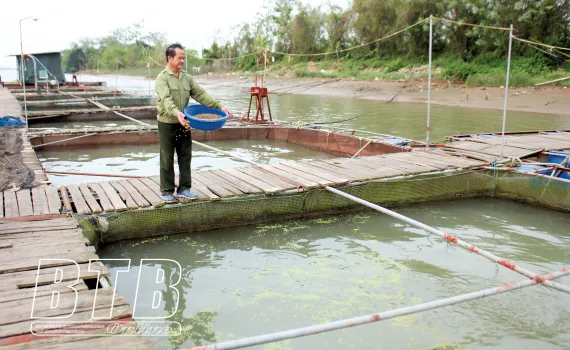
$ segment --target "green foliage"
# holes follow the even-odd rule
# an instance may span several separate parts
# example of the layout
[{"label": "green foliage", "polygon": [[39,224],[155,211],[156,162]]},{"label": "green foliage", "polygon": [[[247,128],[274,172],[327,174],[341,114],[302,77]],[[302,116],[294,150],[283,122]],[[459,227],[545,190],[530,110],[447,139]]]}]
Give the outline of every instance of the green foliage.
[{"label": "green foliage", "polygon": [[72,43],[72,48],[63,52],[65,70],[74,71],[81,69],[92,70],[100,69],[108,71],[114,70],[118,67],[120,68],[131,67],[146,67],[149,61],[149,57],[156,62],[165,62],[164,53],[167,45],[165,35],[161,33],[146,32],[141,25],[136,24],[123,28],[116,29],[107,36],[100,38],[83,38],[77,43]]},{"label": "green foliage", "polygon": [[[240,25],[235,28],[233,37],[216,39],[209,47],[202,50],[202,56],[209,60],[200,60],[196,51],[188,51],[188,67],[207,64],[217,68],[256,71],[264,68],[264,54],[267,49],[276,60],[269,65],[276,69],[293,70],[297,76],[332,77],[356,77],[364,79],[407,79],[411,76],[421,76],[427,63],[429,23],[425,21],[403,33],[381,40],[377,40],[432,16],[460,22],[505,28],[513,24],[516,37],[534,40],[557,46],[570,47],[570,0],[369,0],[354,0],[345,7],[329,5],[320,7],[296,0],[269,0],[252,22]],[[469,84],[500,85],[506,68],[506,54],[508,50],[508,31],[477,27],[444,22],[434,19],[433,46],[434,67],[438,68],[437,78],[465,81]],[[101,39],[82,39],[63,54],[67,70],[100,68],[113,71],[119,59],[119,68],[132,67],[145,67],[150,57],[155,61],[164,64],[165,36],[160,33],[146,33],[139,24],[116,30]],[[514,40],[512,67],[513,78],[516,84],[528,83],[556,71],[570,69],[568,58],[555,51],[545,49],[546,53]],[[306,67],[309,60],[316,62],[319,72],[314,72]],[[330,52],[320,56],[290,56],[286,54],[313,54]],[[357,49],[342,51],[354,46],[361,46]]]}]

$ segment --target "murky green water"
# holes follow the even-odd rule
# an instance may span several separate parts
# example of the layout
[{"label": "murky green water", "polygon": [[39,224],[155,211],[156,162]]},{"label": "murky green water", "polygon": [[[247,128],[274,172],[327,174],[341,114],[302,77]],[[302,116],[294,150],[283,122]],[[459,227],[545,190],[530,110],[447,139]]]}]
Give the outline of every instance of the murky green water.
[{"label": "murky green water", "polygon": [[[426,117],[427,105],[422,103],[403,103],[368,100],[348,97],[309,96],[288,94],[270,96],[273,117],[279,120],[291,122],[303,121],[308,122],[334,122],[333,126],[358,129],[399,136],[425,141]],[[443,141],[446,136],[468,133],[500,132],[502,125],[502,110],[473,109],[433,105],[431,115],[431,141]],[[564,116],[508,111],[506,131],[520,131],[570,128],[570,115]],[[217,87],[204,84],[205,89],[213,96],[223,102],[235,112],[246,112],[249,101],[249,95],[240,92],[240,88]],[[129,91],[140,93],[148,92],[148,80],[138,77],[119,77],[119,87]],[[53,127],[64,128],[90,125],[97,126],[109,124],[109,122],[72,123],[64,121],[60,123],[34,123],[33,127]],[[108,88],[114,88],[114,76],[109,76]],[[127,124],[133,122],[117,120],[116,124]],[[153,81],[150,89],[154,89]],[[343,122],[354,117],[358,118]]]},{"label": "murky green water", "polygon": [[[179,312],[172,319],[184,325],[184,336],[167,339],[155,339],[160,349],[178,348],[256,335],[379,312],[498,286],[525,278],[472,253],[451,245],[418,229],[376,212],[368,212],[302,221],[293,221],[215,231],[203,233],[115,243],[99,251],[101,258],[130,258],[135,266],[142,259],[175,259],[183,266]],[[568,349],[570,345],[570,299],[566,294],[535,286],[497,296],[382,322],[278,343],[263,347],[270,349],[431,349],[448,343],[471,349]],[[501,200],[469,200],[440,204],[428,204],[397,210],[403,214],[444,230],[538,273],[547,273],[570,265],[570,215]],[[137,269],[127,273],[118,285],[118,292],[133,305],[137,273]],[[172,293],[166,293],[164,299],[170,305],[154,311],[154,316],[172,312]],[[110,264],[113,277],[121,265]],[[569,285],[570,276],[558,281]],[[166,281],[177,278],[167,272]]]},{"label": "murky green water", "polygon": [[[132,145],[130,146],[87,148],[44,151],[38,149],[37,153],[45,169],[63,171],[128,175],[154,176],[159,174],[159,145],[146,145],[138,146]],[[239,157],[262,164],[272,164],[287,160],[324,159],[335,158],[335,156],[325,153],[282,141],[274,140],[232,140],[228,141],[208,141],[206,144],[223,150]],[[228,157],[204,148],[194,145],[193,150],[192,167],[194,171],[218,169],[250,165],[243,161]],[[60,175],[48,174],[49,178],[55,185],[101,181],[107,181],[115,178],[109,177],[104,177],[69,175]],[[175,171],[179,172],[176,164]]]},{"label": "murky green water", "polygon": [[[115,243],[102,249],[99,257],[109,259],[132,259],[132,266],[138,266],[140,259],[174,259],[183,266],[180,305],[172,321],[180,322],[185,329],[181,337],[153,339],[159,349],[172,349],[256,335],[379,312],[498,286],[525,278],[478,256],[448,244],[417,229],[375,212],[367,212],[312,220],[281,222],[201,233]],[[570,300],[568,295],[537,286],[485,299],[378,323],[257,347],[268,349],[429,349],[448,344],[471,349],[570,349]],[[449,232],[538,273],[547,273],[570,265],[570,215],[512,202],[487,199],[428,204],[397,210],[406,215]],[[348,98],[290,95],[271,96],[273,115],[280,120],[315,122],[352,120],[334,125],[408,137],[422,140],[425,136],[426,105],[396,103]],[[46,167],[61,170],[156,175],[158,171],[157,145],[41,152]],[[502,113],[498,111],[432,106],[432,140],[441,140],[448,135],[500,130]],[[325,158],[329,155],[282,142],[261,142],[257,141],[218,141],[209,144],[257,162],[270,163],[285,159]],[[570,128],[570,117],[516,112],[508,112],[507,131]],[[246,165],[195,147],[192,167],[196,170]],[[247,110],[247,96],[236,89],[204,87],[235,111]],[[138,269],[134,268],[118,282],[118,292],[134,305]],[[142,311],[157,316],[173,312],[173,293],[166,293],[158,310],[151,310],[149,305],[139,305]],[[146,88],[148,80],[122,77],[119,86],[140,92]],[[49,176],[55,184],[106,180],[110,178]],[[84,127],[87,123],[45,124],[49,127]],[[123,265],[109,263],[113,278]],[[167,271],[166,282],[179,276]],[[92,122],[93,126],[113,124],[108,122]],[[558,281],[570,285],[570,276]],[[148,265],[151,271],[159,266]]]}]

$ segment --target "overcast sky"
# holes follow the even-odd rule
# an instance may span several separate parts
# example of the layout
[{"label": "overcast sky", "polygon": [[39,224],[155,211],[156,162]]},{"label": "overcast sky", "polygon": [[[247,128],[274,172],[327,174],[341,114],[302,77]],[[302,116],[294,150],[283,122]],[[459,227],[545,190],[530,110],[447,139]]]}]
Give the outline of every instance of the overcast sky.
[{"label": "overcast sky", "polygon": [[[177,41],[186,47],[198,50],[209,45],[218,34],[224,37],[229,34],[231,27],[242,23],[251,22],[267,0],[243,0],[155,1],[146,3],[142,1],[106,0],[91,1],[69,0],[34,0],[12,1],[2,1],[2,8],[0,20],[0,67],[15,67],[15,59],[5,56],[20,53],[19,27],[20,19],[29,16],[38,17],[39,21],[26,20],[22,21],[23,48],[25,52],[61,51],[69,47],[70,43],[84,37],[101,37],[115,29],[125,27],[135,23],[143,23],[146,30],[165,33],[171,42]],[[314,5],[331,3],[347,7],[350,0],[301,0]]]}]

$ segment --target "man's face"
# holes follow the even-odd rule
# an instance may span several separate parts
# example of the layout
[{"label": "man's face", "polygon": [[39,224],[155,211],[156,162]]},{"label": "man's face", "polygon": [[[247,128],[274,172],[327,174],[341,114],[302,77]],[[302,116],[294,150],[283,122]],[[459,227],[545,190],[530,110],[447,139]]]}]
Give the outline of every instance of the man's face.
[{"label": "man's face", "polygon": [[184,51],[176,47],[175,52],[175,57],[169,57],[169,64],[170,64],[178,69],[181,69],[184,65],[185,55]]}]

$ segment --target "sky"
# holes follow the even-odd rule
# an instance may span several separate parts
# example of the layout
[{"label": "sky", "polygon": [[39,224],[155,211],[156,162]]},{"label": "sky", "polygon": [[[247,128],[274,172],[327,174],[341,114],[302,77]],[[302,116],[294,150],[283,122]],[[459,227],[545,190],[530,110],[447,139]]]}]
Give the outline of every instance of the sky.
[{"label": "sky", "polygon": [[[5,56],[20,53],[19,27],[20,19],[30,16],[39,18],[37,21],[27,19],[22,21],[22,43],[24,52],[34,53],[53,51],[61,51],[69,47],[71,43],[83,37],[95,38],[105,36],[115,29],[123,28],[135,23],[141,23],[147,31],[165,33],[170,41],[179,42],[186,47],[200,51],[204,47],[208,47],[217,36],[228,37],[232,27],[239,24],[252,22],[267,0],[213,0],[164,2],[158,1],[149,2],[126,0],[102,0],[94,1],[62,0],[27,0],[23,1],[3,1],[0,13],[0,67],[8,68],[15,67],[15,58]],[[335,4],[347,7],[350,0],[300,0],[306,4],[317,5]]]}]

